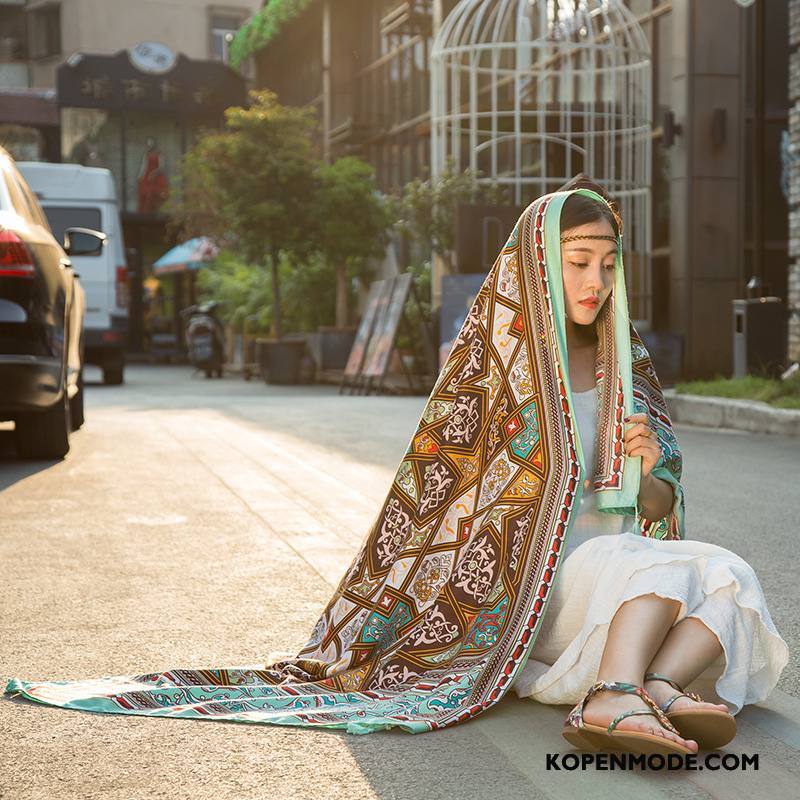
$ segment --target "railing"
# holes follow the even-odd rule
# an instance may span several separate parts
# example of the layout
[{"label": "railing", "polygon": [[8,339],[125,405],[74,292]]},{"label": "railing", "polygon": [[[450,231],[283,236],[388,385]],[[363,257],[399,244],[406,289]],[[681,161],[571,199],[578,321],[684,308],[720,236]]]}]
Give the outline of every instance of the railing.
[{"label": "railing", "polygon": [[380,23],[380,32],[382,36],[399,35],[423,35],[428,36],[432,35],[432,18],[429,6],[413,0],[401,3],[381,18]]}]

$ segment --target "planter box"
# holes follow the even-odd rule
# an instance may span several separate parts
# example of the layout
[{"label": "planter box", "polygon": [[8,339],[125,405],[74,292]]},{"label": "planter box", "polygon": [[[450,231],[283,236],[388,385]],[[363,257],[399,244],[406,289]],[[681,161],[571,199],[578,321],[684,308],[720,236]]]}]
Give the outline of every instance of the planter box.
[{"label": "planter box", "polygon": [[319,370],[343,370],[346,365],[356,334],[356,327],[340,328],[320,326],[316,333],[307,335],[308,348]]},{"label": "planter box", "polygon": [[281,385],[292,385],[301,383],[303,362],[306,349],[306,342],[305,337],[286,337],[281,339],[260,338],[256,340],[258,359],[262,376],[267,383]]}]

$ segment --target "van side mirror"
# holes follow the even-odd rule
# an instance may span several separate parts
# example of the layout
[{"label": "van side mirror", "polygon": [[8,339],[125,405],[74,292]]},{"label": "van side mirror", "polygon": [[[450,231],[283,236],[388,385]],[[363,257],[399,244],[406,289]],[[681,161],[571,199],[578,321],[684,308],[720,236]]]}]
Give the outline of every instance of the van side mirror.
[{"label": "van side mirror", "polygon": [[106,234],[95,230],[79,227],[69,227],[64,232],[64,236],[63,249],[68,256],[74,256],[83,255],[90,256],[99,255],[108,238]]}]

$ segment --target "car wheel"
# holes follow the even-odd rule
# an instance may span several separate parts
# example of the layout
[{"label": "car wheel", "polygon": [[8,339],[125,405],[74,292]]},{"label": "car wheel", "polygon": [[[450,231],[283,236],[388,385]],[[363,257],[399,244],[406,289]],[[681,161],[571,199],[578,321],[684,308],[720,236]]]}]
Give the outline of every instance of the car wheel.
[{"label": "car wheel", "polygon": [[103,364],[103,381],[105,385],[119,385],[123,383],[124,361],[122,355],[108,357],[110,358]]},{"label": "car wheel", "polygon": [[85,420],[84,415],[84,392],[83,373],[81,368],[78,378],[78,393],[69,401],[70,405],[71,428],[74,432],[83,426]]},{"label": "car wheel", "polygon": [[37,459],[54,458],[62,458],[69,452],[69,434],[71,425],[70,414],[70,402],[65,391],[60,401],[44,411],[28,413],[18,416],[15,422],[15,437],[18,454],[23,458]]}]

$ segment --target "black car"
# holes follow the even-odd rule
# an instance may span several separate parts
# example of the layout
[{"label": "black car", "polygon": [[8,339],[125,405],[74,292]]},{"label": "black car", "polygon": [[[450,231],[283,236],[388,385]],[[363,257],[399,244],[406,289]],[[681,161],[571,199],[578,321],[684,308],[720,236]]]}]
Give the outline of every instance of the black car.
[{"label": "black car", "polygon": [[105,246],[106,235],[89,229],[71,228],[65,232],[63,246],[54,238],[38,200],[22,177],[9,153],[0,146],[0,420],[14,420],[17,452],[25,458],[61,458],[69,451],[69,433],[83,425],[82,342],[85,295],[77,276],[72,270],[69,256],[93,252]]}]

